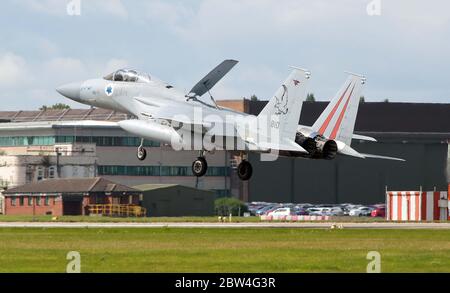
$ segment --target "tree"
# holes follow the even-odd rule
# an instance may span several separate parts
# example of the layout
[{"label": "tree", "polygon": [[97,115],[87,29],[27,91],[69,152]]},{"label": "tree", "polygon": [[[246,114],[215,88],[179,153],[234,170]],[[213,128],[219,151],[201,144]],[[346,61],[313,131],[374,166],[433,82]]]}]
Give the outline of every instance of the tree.
[{"label": "tree", "polygon": [[254,93],[250,98],[251,101],[258,101],[258,98]]},{"label": "tree", "polygon": [[365,97],[363,96],[361,96],[359,102],[361,103],[365,103]]},{"label": "tree", "polygon": [[234,216],[239,216],[241,215],[248,210],[247,206],[241,201],[238,199],[230,197],[221,197],[223,198],[216,199],[214,203],[215,207],[216,214],[220,216],[228,216],[230,213]]},{"label": "tree", "polygon": [[306,99],[306,101],[311,102],[315,102],[315,97],[313,93],[308,93]]},{"label": "tree", "polygon": [[39,110],[43,111],[48,110],[59,110],[70,109],[70,106],[66,104],[62,103],[57,103],[50,106],[44,105],[39,108]]},{"label": "tree", "polygon": [[385,98],[383,102],[388,103],[389,103],[389,99],[387,97],[386,100]]}]

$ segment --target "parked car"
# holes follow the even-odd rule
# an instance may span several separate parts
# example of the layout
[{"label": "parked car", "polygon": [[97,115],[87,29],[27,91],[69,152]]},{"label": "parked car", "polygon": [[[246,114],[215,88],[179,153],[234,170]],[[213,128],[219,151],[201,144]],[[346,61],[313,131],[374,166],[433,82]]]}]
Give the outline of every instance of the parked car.
[{"label": "parked car", "polygon": [[309,213],[304,209],[299,209],[297,208],[293,210],[293,214],[298,216],[309,215]]},{"label": "parked car", "polygon": [[269,211],[274,209],[278,207],[277,205],[268,205],[266,206],[265,206],[257,210],[255,213],[257,216],[263,215],[267,213]]},{"label": "parked car", "polygon": [[332,207],[325,211],[326,215],[331,216],[343,216],[344,214],[344,210],[340,207]]},{"label": "parked car", "polygon": [[373,209],[374,208],[368,207],[361,207],[354,209],[350,210],[349,215],[352,216],[370,216]]},{"label": "parked car", "polygon": [[377,208],[373,210],[372,209],[371,216],[374,217],[383,217],[383,219],[386,215],[386,209],[383,207],[379,207]]},{"label": "parked car", "polygon": [[266,215],[271,216],[288,216],[292,214],[291,208],[287,207],[282,207],[284,208],[278,208],[273,211],[270,212]]}]

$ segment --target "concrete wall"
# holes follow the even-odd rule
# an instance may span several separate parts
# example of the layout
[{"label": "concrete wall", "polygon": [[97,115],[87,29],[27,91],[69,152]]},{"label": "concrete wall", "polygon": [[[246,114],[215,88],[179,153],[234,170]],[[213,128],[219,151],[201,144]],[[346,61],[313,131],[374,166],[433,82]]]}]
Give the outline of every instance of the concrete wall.
[{"label": "concrete wall", "polygon": [[439,190],[447,190],[447,180],[446,171],[447,165],[448,145],[443,143],[354,143],[353,146],[361,152],[401,157],[408,161],[402,162],[373,159],[359,159],[340,156],[333,161],[281,158],[274,162],[261,162],[256,154],[249,157],[254,167],[254,176],[249,183],[249,201],[329,203],[358,203],[371,204],[385,201],[385,191],[386,185],[389,190],[419,190],[420,186],[425,190],[431,190],[435,187]]}]

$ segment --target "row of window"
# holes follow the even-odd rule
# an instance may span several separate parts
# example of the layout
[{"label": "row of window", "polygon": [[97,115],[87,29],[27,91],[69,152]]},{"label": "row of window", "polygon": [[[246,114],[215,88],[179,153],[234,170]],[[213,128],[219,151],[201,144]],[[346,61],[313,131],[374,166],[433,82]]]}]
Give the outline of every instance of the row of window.
[{"label": "row of window", "polygon": [[[103,136],[14,136],[12,137],[0,137],[0,146],[16,146],[39,145],[53,145],[56,143],[72,143],[76,142],[85,143],[94,143],[98,146],[139,146],[141,139],[137,137],[125,137]],[[159,147],[161,143],[157,142],[144,140],[144,145],[148,147]]]},{"label": "row of window", "polygon": [[[18,204],[19,206],[23,206],[25,205],[25,201],[27,198],[27,205],[29,206],[33,206],[34,204],[34,200],[36,201],[35,204],[37,206],[41,206],[42,204],[42,197],[37,197],[27,196],[29,197],[19,196],[21,197],[12,196],[11,199],[11,204],[12,206],[16,206],[18,200]],[[50,204],[50,197],[46,196],[45,195],[43,203],[45,206],[49,206]]]},{"label": "row of window", "polygon": [[[98,175],[121,176],[193,176],[191,167],[183,166],[98,166]],[[206,176],[229,176],[229,167],[208,167],[207,171]]]}]

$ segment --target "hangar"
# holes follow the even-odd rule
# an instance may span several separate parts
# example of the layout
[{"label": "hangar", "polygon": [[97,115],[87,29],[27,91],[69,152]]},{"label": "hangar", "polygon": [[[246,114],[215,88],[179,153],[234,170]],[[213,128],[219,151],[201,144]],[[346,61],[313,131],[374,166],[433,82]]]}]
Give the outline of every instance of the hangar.
[{"label": "hangar", "polygon": [[[331,161],[281,158],[274,162],[260,162],[258,155],[252,155],[251,160],[254,167],[254,178],[248,184],[248,201],[302,202],[317,203],[356,203],[369,204],[385,202],[385,190],[422,190],[446,190],[449,179],[450,104],[400,103],[380,102],[382,103],[364,103],[360,104],[354,132],[376,138],[379,142],[375,143],[353,140],[352,145],[357,151],[404,158],[407,162],[400,162],[370,159],[364,160],[340,156]],[[311,126],[326,106],[328,102],[304,102],[300,123]],[[251,102],[246,106],[250,114],[258,114],[267,102]]]},{"label": "hangar", "polygon": [[142,200],[141,204],[147,211],[147,216],[170,216],[174,217],[179,216],[210,216],[214,215],[214,206],[215,194],[211,191],[197,189],[176,184],[145,184],[132,187],[135,189],[142,191]]}]

